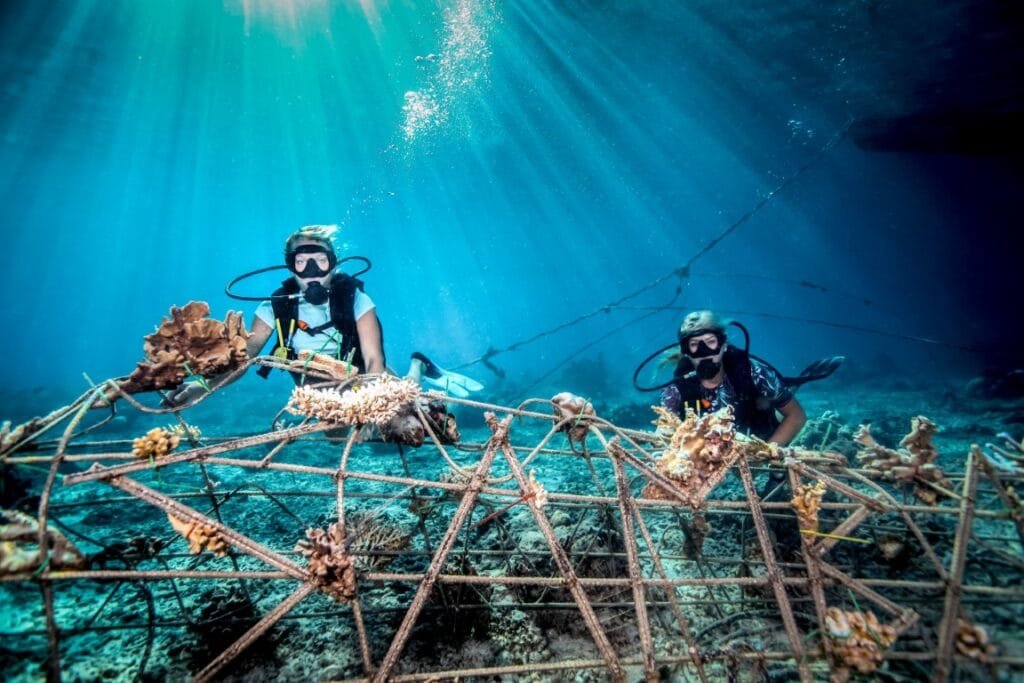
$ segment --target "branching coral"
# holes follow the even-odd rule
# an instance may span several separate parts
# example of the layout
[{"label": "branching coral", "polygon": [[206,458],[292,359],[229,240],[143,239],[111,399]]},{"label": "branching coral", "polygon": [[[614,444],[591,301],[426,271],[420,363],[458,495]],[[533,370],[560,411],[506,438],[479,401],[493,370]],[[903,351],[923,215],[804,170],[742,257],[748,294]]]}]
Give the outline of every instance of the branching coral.
[{"label": "branching coral", "polygon": [[911,432],[900,441],[900,451],[881,446],[872,436],[868,425],[861,425],[854,440],[866,449],[857,456],[858,460],[864,463],[866,468],[880,472],[886,479],[906,484],[914,484],[914,495],[923,502],[930,505],[935,504],[940,494],[940,489],[948,489],[951,485],[935,461],[939,454],[930,441],[937,429],[935,424],[923,416],[918,416],[911,421]]},{"label": "branching coral", "polygon": [[397,523],[385,516],[356,512],[346,518],[347,535],[349,552],[354,558],[355,568],[361,571],[380,569],[389,564],[392,559],[387,553],[399,551],[408,547],[410,541],[409,536]]},{"label": "branching coral", "polygon": [[[714,487],[723,479],[729,468],[745,451],[743,445],[737,443],[732,411],[729,407],[699,417],[691,410],[687,409],[685,419],[681,419],[668,409],[658,406],[652,407],[659,416],[655,422],[661,435],[667,435],[667,442],[661,456],[656,463],[657,471],[676,482],[691,506],[698,507]],[[666,498],[665,494],[656,485],[650,484],[644,490],[644,496]]]},{"label": "branching coral", "polygon": [[834,669],[833,670],[832,681],[847,681],[851,673],[851,669],[863,674],[873,672],[882,661],[886,650],[896,641],[897,633],[892,626],[881,624],[873,612],[844,611],[836,607],[828,607],[825,618],[827,635],[831,640]]},{"label": "branching coral", "polygon": [[819,529],[819,520],[818,516],[822,499],[827,489],[824,483],[819,481],[812,486],[799,485],[795,489],[791,504],[797,514],[800,528],[815,531]]},{"label": "branching coral", "polygon": [[0,510],[0,576],[34,571],[45,564],[54,569],[83,568],[87,561],[80,551],[62,534],[58,530],[48,527],[45,536],[47,548],[42,549],[38,548],[39,524],[36,519],[24,513],[13,510]]},{"label": "branching coral", "polygon": [[193,374],[205,377],[211,377],[236,368],[248,360],[246,345],[248,337],[240,312],[229,312],[223,322],[207,318],[211,312],[206,302],[191,302],[183,308],[171,307],[170,318],[166,318],[155,332],[145,337],[144,350],[147,360],[141,361],[122,388],[125,392],[134,393],[176,387]]},{"label": "branching coral", "polygon": [[1014,475],[1024,474],[1024,440],[1018,441],[1004,431],[996,436],[1003,440],[1003,445],[989,443],[986,447],[990,450],[984,455],[997,470]]},{"label": "branching coral", "polygon": [[561,429],[568,434],[571,441],[579,442],[585,440],[589,427],[589,422],[587,418],[595,416],[595,411],[593,405],[585,399],[569,392],[563,392],[556,395],[551,399],[554,409],[555,416],[560,420],[570,420]]},{"label": "branching coral", "polygon": [[13,427],[11,421],[3,421],[0,425],[0,456],[19,444],[28,440],[39,431],[65,415],[65,410],[61,408],[53,411],[44,417],[36,417],[24,423]]},{"label": "branching coral", "polygon": [[180,439],[184,439],[194,441],[198,441],[201,437],[202,433],[199,427],[186,423],[171,423],[164,428],[164,430],[174,436],[176,436]]},{"label": "branching coral", "polygon": [[168,513],[168,519],[173,528],[187,540],[189,545],[189,553],[198,554],[204,551],[208,551],[219,557],[226,556],[228,547],[226,542],[214,526],[189,520],[182,520]]},{"label": "branching coral", "polygon": [[132,453],[136,458],[157,458],[168,454],[179,446],[181,436],[161,428],[153,428],[143,436],[134,439]]},{"label": "branching coral", "polygon": [[979,625],[973,624],[962,618],[957,620],[957,631],[955,645],[958,652],[971,659],[984,663],[990,663],[995,653],[995,648],[990,642],[986,629]]},{"label": "branching coral", "polygon": [[300,540],[296,546],[296,551],[308,558],[308,568],[315,578],[319,588],[334,599],[343,602],[349,602],[355,597],[357,588],[355,566],[352,556],[349,554],[346,542],[346,534],[340,523],[334,523],[326,529],[308,529],[306,533],[308,540]]},{"label": "branching coral", "polygon": [[342,392],[335,388],[318,389],[310,386],[297,387],[293,392],[287,409],[292,413],[313,417],[326,422],[357,426],[371,424],[381,427],[397,416],[405,406],[418,398],[420,394],[419,388],[414,381],[383,375],[367,384],[356,386]]}]

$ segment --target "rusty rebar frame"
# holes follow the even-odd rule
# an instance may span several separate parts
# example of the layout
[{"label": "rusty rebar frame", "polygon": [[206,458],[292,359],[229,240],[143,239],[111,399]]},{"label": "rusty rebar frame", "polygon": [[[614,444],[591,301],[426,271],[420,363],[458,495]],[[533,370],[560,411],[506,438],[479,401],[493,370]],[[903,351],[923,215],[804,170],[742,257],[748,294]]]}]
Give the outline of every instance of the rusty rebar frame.
[{"label": "rusty rebar frame", "polygon": [[[297,588],[248,632],[196,674],[196,680],[209,680],[316,589],[309,573],[283,553],[272,550],[223,523],[213,491],[203,494],[214,504],[212,518],[166,494],[127,478],[129,474],[189,463],[328,477],[336,481],[336,513],[344,521],[347,480],[428,488],[461,498],[443,539],[430,554],[429,569],[423,574],[364,573],[359,581],[367,585],[406,581],[420,586],[379,667],[374,666],[359,596],[351,603],[366,680],[422,680],[426,678],[558,671],[568,668],[605,668],[614,681],[624,678],[622,666],[642,666],[647,680],[655,680],[659,664],[691,664],[705,681],[705,664],[725,660],[792,661],[802,680],[810,680],[809,662],[829,655],[829,641],[821,636],[828,591],[842,586],[894,616],[900,633],[912,628],[920,615],[874,590],[923,591],[945,590],[938,648],[925,652],[889,652],[890,661],[934,662],[934,680],[949,680],[952,663],[966,661],[954,652],[955,627],[963,594],[998,595],[1024,604],[1024,591],[966,583],[965,566],[975,517],[1013,520],[1020,532],[1020,519],[1002,511],[975,510],[979,469],[985,472],[997,498],[1007,503],[1006,490],[983,456],[969,456],[956,506],[901,504],[866,471],[843,467],[823,458],[829,473],[815,467],[816,462],[793,460],[769,465],[786,468],[792,486],[802,477],[823,480],[832,492],[852,502],[825,502],[822,511],[850,513],[832,529],[835,537],[851,534],[877,513],[896,512],[935,568],[937,581],[856,578],[823,559],[840,541],[836,537],[814,540],[801,536],[802,567],[778,562],[767,529],[767,516],[779,516],[789,505],[761,501],[754,486],[750,464],[744,457],[735,464],[746,500],[710,500],[707,512],[735,515],[747,510],[757,535],[765,577],[671,578],[644,521],[644,513],[670,512],[679,503],[635,497],[626,474],[626,468],[673,496],[674,484],[652,468],[653,456],[643,448],[651,435],[621,429],[596,417],[588,426],[604,448],[586,453],[591,474],[590,455],[610,459],[616,496],[550,493],[551,505],[615,506],[629,571],[627,577],[578,577],[541,507],[526,501],[538,530],[543,535],[560,576],[475,576],[443,574],[444,563],[482,496],[503,498],[523,497],[529,489],[523,466],[540,455],[575,457],[575,450],[544,448],[569,422],[543,413],[454,399],[449,402],[500,412],[506,419],[489,418],[492,433],[477,464],[458,470],[474,472],[469,480],[460,484],[413,477],[399,477],[350,470],[349,457],[356,443],[352,434],[346,441],[337,470],[272,462],[291,443],[337,426],[314,424],[197,447],[148,463],[131,462],[103,467],[100,462],[131,458],[123,452],[68,456],[67,449],[96,392],[88,392],[68,409],[54,412],[54,423],[71,417],[53,456],[28,456],[25,460],[50,462],[39,510],[41,522],[49,517],[51,494],[61,464],[71,461],[96,463],[88,472],[66,475],[64,486],[102,481],[176,517],[213,526],[237,552],[249,555],[278,571],[160,571],[54,570],[45,565],[32,576],[1,577],[4,581],[38,582],[43,592],[50,655],[47,662],[49,679],[60,678],[59,633],[53,606],[53,583],[116,578],[120,580],[223,579],[298,581]],[[422,676],[394,675],[394,668],[434,587],[460,585],[560,586],[569,590],[602,659],[444,671]],[[724,653],[696,644],[675,592],[684,586],[771,588],[789,646],[789,652]],[[620,656],[605,632],[583,587],[610,588],[629,588],[640,639],[640,656]],[[648,610],[653,588],[664,590],[688,649],[687,657],[656,655]],[[925,514],[956,517],[952,565],[947,570],[913,516]],[[508,442],[511,417],[551,421],[551,430],[533,447],[517,447]],[[809,590],[819,631],[816,646],[798,628],[787,590]],[[217,456],[273,442],[271,453],[257,460]],[[488,479],[496,454],[502,453],[511,474]],[[427,420],[423,420],[433,447],[454,463]],[[1009,666],[1024,665],[1024,657],[996,656],[993,662]],[[46,524],[40,523],[39,552],[45,551]],[[169,412],[146,408],[130,398],[130,405],[150,413]],[[20,459],[8,452],[0,461],[17,464]],[[514,479],[516,488],[495,487]],[[656,577],[644,576],[644,564]],[[516,451],[528,452],[521,462]],[[432,546],[424,529],[425,547]]]}]

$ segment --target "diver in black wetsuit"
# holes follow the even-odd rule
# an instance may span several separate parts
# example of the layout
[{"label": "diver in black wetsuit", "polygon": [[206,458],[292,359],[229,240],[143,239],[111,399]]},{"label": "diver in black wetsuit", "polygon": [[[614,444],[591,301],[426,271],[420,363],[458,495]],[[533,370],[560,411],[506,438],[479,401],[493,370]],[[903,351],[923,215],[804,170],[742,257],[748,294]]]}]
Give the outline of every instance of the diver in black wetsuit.
[{"label": "diver in black wetsuit", "polygon": [[690,312],[684,319],[679,331],[680,348],[684,358],[677,368],[674,379],[663,391],[662,404],[682,417],[687,405],[702,412],[718,410],[728,405],[733,409],[737,429],[781,446],[789,445],[806,422],[805,411],[779,373],[768,364],[729,344],[725,332],[726,325],[709,309]]}]

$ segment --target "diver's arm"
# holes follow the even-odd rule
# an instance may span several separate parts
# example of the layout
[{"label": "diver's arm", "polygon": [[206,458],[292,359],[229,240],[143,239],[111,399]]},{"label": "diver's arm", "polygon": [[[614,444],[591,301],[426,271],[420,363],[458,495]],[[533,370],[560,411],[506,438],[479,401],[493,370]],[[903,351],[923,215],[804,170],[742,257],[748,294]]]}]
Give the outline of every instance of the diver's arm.
[{"label": "diver's arm", "polygon": [[[270,338],[273,331],[271,327],[260,318],[255,316],[250,326],[250,333],[246,345],[248,357],[253,358],[257,357]],[[165,402],[172,406],[176,406],[192,401],[206,392],[206,388],[196,382],[187,382],[166,397]],[[240,378],[245,373],[233,375],[229,372],[207,380],[207,384],[212,389],[226,386]]]},{"label": "diver's arm", "polygon": [[776,409],[783,415],[783,420],[768,441],[786,447],[796,436],[806,422],[806,413],[796,397]]},{"label": "diver's arm", "polygon": [[365,313],[357,320],[356,325],[361,353],[363,358],[366,374],[379,374],[385,372],[384,357],[379,323],[374,308]]}]

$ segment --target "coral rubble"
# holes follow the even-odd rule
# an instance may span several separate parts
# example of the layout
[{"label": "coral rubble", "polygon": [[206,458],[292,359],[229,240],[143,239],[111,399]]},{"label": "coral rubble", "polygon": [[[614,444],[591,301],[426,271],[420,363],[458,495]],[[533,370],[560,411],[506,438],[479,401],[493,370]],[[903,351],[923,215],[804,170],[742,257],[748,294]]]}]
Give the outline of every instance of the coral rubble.
[{"label": "coral rubble", "polygon": [[287,408],[292,413],[316,418],[325,422],[356,426],[368,425],[383,426],[398,415],[404,406],[416,400],[420,394],[419,387],[411,380],[395,378],[389,375],[382,375],[369,383],[352,387],[344,391],[333,388],[320,389],[309,386],[295,387]]},{"label": "coral rubble", "polygon": [[191,302],[182,308],[172,307],[169,315],[155,332],[145,337],[144,350],[147,359],[140,362],[121,388],[128,394],[176,387],[190,376],[212,377],[239,367],[249,359],[246,348],[248,336],[240,313],[230,311],[223,322],[208,318],[210,310],[206,302]]},{"label": "coral rubble", "polygon": [[306,534],[308,540],[300,540],[294,550],[308,558],[308,569],[314,575],[318,588],[337,601],[348,602],[355,597],[357,588],[354,558],[349,553],[346,541],[346,532],[340,523],[333,523],[326,529],[307,529]]},{"label": "coral rubble", "polygon": [[856,456],[866,467],[882,474],[886,479],[914,486],[913,492],[918,499],[929,505],[935,504],[941,494],[940,489],[947,489],[951,486],[939,466],[935,462],[939,454],[930,441],[938,427],[922,415],[911,420],[911,431],[901,441],[899,451],[882,446],[873,438],[869,425],[861,425],[854,440],[866,449]]},{"label": "coral rubble", "polygon": [[833,663],[832,681],[847,681],[853,670],[863,674],[872,673],[882,661],[886,651],[897,638],[896,630],[891,626],[881,624],[873,612],[845,611],[835,607],[829,607],[825,618],[827,635],[831,639]]},{"label": "coral rubble", "polygon": [[173,528],[187,540],[189,545],[189,553],[198,554],[204,551],[208,551],[219,557],[227,555],[227,544],[215,526],[194,521],[182,520],[168,513],[168,519]]},{"label": "coral rubble", "polygon": [[161,428],[152,428],[144,436],[133,439],[132,455],[138,458],[157,458],[168,454],[179,446],[181,436]]}]

